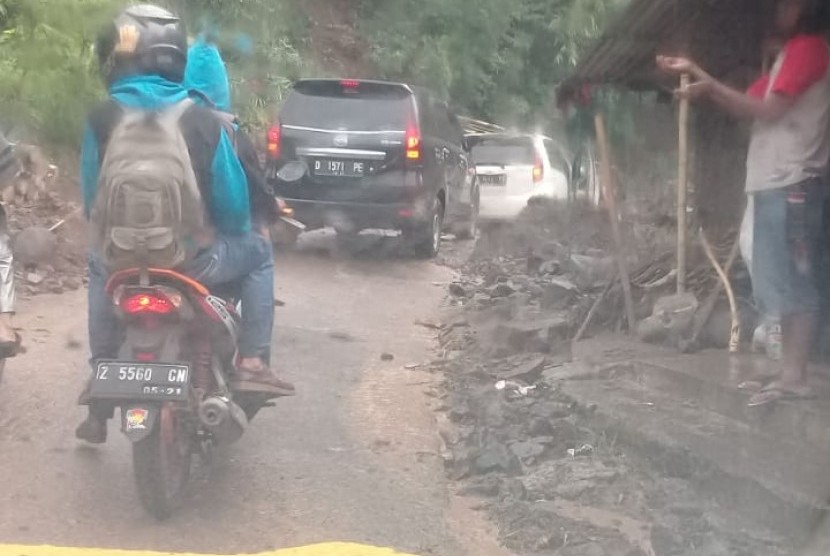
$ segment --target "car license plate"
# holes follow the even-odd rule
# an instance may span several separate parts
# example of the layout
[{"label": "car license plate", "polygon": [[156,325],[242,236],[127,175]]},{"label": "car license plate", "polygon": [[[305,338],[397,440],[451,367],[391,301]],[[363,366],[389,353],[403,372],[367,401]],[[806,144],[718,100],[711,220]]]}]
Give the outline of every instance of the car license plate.
[{"label": "car license plate", "polygon": [[479,175],[478,177],[482,185],[496,185],[500,186],[506,184],[506,176],[502,174],[503,175]]},{"label": "car license plate", "polygon": [[342,177],[363,177],[366,172],[366,163],[362,161],[329,159],[318,159],[314,161],[313,171],[315,175],[321,176]]},{"label": "car license plate", "polygon": [[186,364],[141,363],[136,362],[102,361],[97,366],[91,385],[90,397],[101,399],[121,399],[139,401],[186,401],[189,395],[190,367]]}]

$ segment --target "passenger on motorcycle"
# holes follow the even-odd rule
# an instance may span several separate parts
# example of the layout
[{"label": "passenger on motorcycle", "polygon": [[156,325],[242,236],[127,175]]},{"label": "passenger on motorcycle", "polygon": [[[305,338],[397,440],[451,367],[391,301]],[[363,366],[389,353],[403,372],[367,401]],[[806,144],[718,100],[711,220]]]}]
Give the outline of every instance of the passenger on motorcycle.
[{"label": "passenger on motorcycle", "polygon": [[[217,46],[210,41],[207,36],[201,35],[189,49],[187,65],[184,77],[184,85],[195,102],[213,110],[224,126],[225,131],[231,139],[245,174],[250,202],[252,229],[260,234],[270,242],[270,225],[274,224],[279,216],[278,207],[273,190],[265,178],[255,146],[249,137],[239,126],[236,118],[231,111],[231,93],[229,79],[225,65]],[[270,350],[262,356],[266,362],[270,362]],[[243,315],[246,308],[242,307]]]},{"label": "passenger on motorcycle", "polygon": [[[212,111],[188,101],[188,92],[182,83],[187,62],[187,40],[180,19],[165,9],[151,5],[136,5],[125,9],[97,40],[96,49],[102,74],[108,87],[109,99],[94,109],[89,116],[81,154],[81,183],[86,214],[95,228],[96,201],[106,180],[102,173],[107,163],[107,149],[113,150],[110,139],[127,109],[163,114],[184,108],[177,121],[186,146],[208,225],[191,239],[188,258],[176,269],[211,287],[240,283],[243,312],[239,350],[240,358],[231,385],[234,390],[260,392],[276,396],[293,395],[295,387],[273,375],[267,364],[273,325],[273,256],[270,244],[262,235],[252,231],[248,185],[243,167],[221,122]],[[91,362],[117,357],[121,338],[121,330],[105,288],[109,272],[101,249],[92,249],[89,259],[89,331]],[[112,407],[92,403],[87,418],[76,430],[76,437],[92,443],[106,442],[106,419],[112,415]],[[80,402],[87,405],[88,401],[83,394]]]},{"label": "passenger on motorcycle", "polygon": [[187,66],[184,79],[184,85],[196,103],[213,109],[220,119],[226,124],[225,128],[231,138],[246,175],[251,208],[251,217],[253,229],[260,232],[266,239],[270,237],[269,226],[277,221],[279,212],[273,189],[267,181],[261,167],[256,148],[248,135],[240,128],[232,110],[230,85],[226,68],[218,47],[210,39],[207,35],[200,35],[189,50]]}]

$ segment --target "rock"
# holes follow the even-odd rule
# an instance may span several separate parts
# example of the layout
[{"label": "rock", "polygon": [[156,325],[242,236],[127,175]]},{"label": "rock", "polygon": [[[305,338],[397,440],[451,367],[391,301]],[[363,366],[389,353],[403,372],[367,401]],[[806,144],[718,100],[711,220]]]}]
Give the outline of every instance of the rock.
[{"label": "rock", "polygon": [[544,401],[537,404],[532,408],[532,415],[550,419],[559,419],[567,417],[574,413],[574,408],[568,403],[557,401]]},{"label": "rock", "polygon": [[616,272],[616,263],[612,257],[602,257],[602,258],[583,255],[572,254],[568,266],[580,277],[580,281],[587,285],[592,285],[598,282],[606,282],[612,279]]},{"label": "rock", "polygon": [[467,297],[468,293],[465,287],[459,283],[455,282],[450,284],[449,288],[449,292],[452,296],[457,297]]},{"label": "rock", "polygon": [[497,326],[497,336],[503,340],[509,347],[518,352],[530,349],[538,351],[547,351],[552,344],[567,337],[570,329],[570,323],[568,318],[561,314],[551,316],[504,323]]},{"label": "rock", "polygon": [[42,265],[50,261],[54,256],[57,246],[57,237],[45,227],[33,226],[24,229],[15,236],[13,243],[13,251],[16,258],[23,266]]},{"label": "rock", "polygon": [[525,500],[527,497],[527,492],[521,480],[517,478],[509,478],[502,481],[500,489],[503,499],[510,500]]},{"label": "rock", "polygon": [[579,295],[579,291],[576,285],[568,279],[562,277],[558,277],[552,279],[544,288],[540,303],[543,310],[560,310],[565,309],[573,305]]},{"label": "rock", "polygon": [[515,366],[508,370],[496,373],[497,378],[507,380],[513,380],[517,379],[529,384],[535,383],[539,378],[546,363],[546,358],[543,356],[537,356],[523,362]]},{"label": "rock", "polygon": [[460,488],[458,492],[461,496],[472,496],[486,498],[491,498],[499,495],[501,481],[498,476],[488,475],[474,480]]},{"label": "rock", "polygon": [[83,285],[81,278],[70,276],[65,278],[63,282],[65,287],[70,290],[76,290],[80,289]]},{"label": "rock", "polygon": [[550,500],[560,497],[572,500],[577,498],[600,485],[609,483],[616,479],[620,474],[618,470],[609,468],[600,462],[587,458],[579,459],[564,459],[545,463],[521,480],[531,498]]},{"label": "rock", "polygon": [[539,266],[538,274],[543,275],[558,275],[561,271],[561,265],[558,261],[554,260],[550,260],[543,263]]},{"label": "rock", "polygon": [[510,449],[513,454],[522,461],[531,462],[544,453],[546,445],[533,439],[530,440],[516,442],[510,445]]},{"label": "rock", "polygon": [[390,353],[382,353],[379,358],[383,361],[390,361],[394,360],[394,355]]},{"label": "rock", "polygon": [[473,473],[480,475],[493,472],[499,472],[511,475],[521,471],[521,463],[515,455],[502,444],[493,443],[481,449],[475,459],[473,466]]},{"label": "rock", "polygon": [[513,285],[509,283],[505,282],[504,283],[500,283],[490,288],[488,292],[491,298],[496,298],[507,297],[511,295],[516,291]]},{"label": "rock", "polygon": [[652,316],[638,322],[636,332],[637,338],[641,341],[651,343],[662,343],[668,336],[666,328],[660,320]]},{"label": "rock", "polygon": [[529,275],[535,275],[540,274],[540,269],[543,263],[545,262],[543,258],[537,255],[530,255],[527,260],[526,266],[526,270]]},{"label": "rock", "polygon": [[698,301],[692,293],[684,293],[659,298],[655,303],[652,316],[638,323],[637,335],[642,341],[653,342],[661,342],[669,338],[675,342],[682,337],[687,336],[693,324],[695,314],[698,308]]},{"label": "rock", "polygon": [[30,283],[36,285],[40,284],[45,280],[45,276],[36,272],[30,272],[26,274],[26,280]]},{"label": "rock", "polygon": [[554,433],[554,427],[550,420],[545,418],[535,418],[530,423],[527,430],[529,435],[542,436],[552,436]]}]

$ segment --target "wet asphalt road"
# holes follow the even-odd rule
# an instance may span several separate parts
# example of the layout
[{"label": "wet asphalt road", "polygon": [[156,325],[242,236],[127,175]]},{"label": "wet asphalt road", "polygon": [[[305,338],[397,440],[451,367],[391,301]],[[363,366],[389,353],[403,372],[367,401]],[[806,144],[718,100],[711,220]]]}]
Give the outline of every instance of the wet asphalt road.
[{"label": "wet asphalt road", "polygon": [[[74,404],[86,371],[85,292],[39,297],[21,304],[18,325],[22,327],[28,352],[8,365],[0,390],[0,472],[3,478],[0,511],[0,543],[202,552],[224,554],[259,551],[336,540],[387,546],[416,554],[458,554],[491,552],[471,537],[482,537],[474,515],[459,509],[444,478],[434,416],[429,404],[435,378],[403,367],[431,359],[432,332],[413,321],[437,319],[451,271],[433,263],[392,255],[347,255],[331,249],[331,238],[318,236],[297,251],[278,255],[277,297],[287,304],[276,309],[275,358],[286,377],[297,385],[299,395],[259,414],[240,443],[218,452],[211,468],[198,468],[188,503],[167,523],[158,523],[144,513],[134,492],[129,445],[111,422],[109,444],[99,448],[83,447],[72,434],[84,411]],[[381,353],[394,354],[394,361],[381,361]]]}]

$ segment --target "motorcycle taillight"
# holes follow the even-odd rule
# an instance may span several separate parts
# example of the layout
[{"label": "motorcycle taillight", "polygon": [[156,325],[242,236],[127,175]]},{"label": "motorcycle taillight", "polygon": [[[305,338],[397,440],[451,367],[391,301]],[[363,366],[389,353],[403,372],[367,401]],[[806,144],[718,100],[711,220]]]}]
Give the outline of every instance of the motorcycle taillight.
[{"label": "motorcycle taillight", "polygon": [[119,305],[122,311],[129,315],[146,314],[166,315],[175,312],[178,308],[178,304],[166,296],[158,293],[137,293],[125,297],[121,299]]}]

